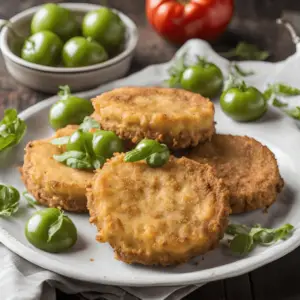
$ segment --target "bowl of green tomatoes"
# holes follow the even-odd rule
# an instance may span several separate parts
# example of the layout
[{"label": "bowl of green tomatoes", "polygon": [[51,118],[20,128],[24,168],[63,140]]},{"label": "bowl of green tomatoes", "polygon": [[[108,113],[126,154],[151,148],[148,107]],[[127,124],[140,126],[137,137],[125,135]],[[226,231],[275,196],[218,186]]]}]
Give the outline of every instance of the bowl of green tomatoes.
[{"label": "bowl of green tomatoes", "polygon": [[59,85],[68,85],[75,92],[94,88],[104,83],[124,76],[129,69],[138,40],[138,33],[136,25],[129,17],[119,11],[103,6],[84,3],[64,3],[60,4],[46,3],[46,4],[28,9],[12,17],[3,27],[0,38],[0,46],[4,59],[6,67],[12,77],[24,85],[36,90],[48,93],[55,93]]}]

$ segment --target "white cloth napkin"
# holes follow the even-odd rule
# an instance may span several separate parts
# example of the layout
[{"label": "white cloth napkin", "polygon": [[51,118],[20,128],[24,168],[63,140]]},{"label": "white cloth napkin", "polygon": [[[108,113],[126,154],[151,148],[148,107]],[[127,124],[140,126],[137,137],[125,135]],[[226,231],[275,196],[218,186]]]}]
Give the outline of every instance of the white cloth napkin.
[{"label": "white cloth napkin", "polygon": [[128,287],[118,287],[82,282],[72,279],[67,278],[39,267],[27,261],[10,251],[0,243],[0,300],[56,300],[56,288],[68,294],[80,294],[82,299],[95,300],[101,299],[110,300],[135,300],[139,299],[148,300],[179,300],[202,285],[167,287],[146,288]]}]

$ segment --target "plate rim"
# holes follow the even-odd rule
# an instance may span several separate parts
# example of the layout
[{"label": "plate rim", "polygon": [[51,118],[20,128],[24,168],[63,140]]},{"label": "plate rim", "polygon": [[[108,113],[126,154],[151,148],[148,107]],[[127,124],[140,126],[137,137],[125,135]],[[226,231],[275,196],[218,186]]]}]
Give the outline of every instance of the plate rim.
[{"label": "plate rim", "polygon": [[[157,279],[152,279],[140,277],[129,277],[125,280],[115,279],[110,275],[101,274],[96,278],[84,272],[79,273],[74,270],[67,267],[62,262],[56,261],[25,245],[19,241],[0,225],[0,242],[12,251],[30,262],[36,265],[67,277],[88,282],[121,286],[173,286],[204,283],[232,277],[244,274],[278,259],[293,251],[300,245],[300,228],[295,226],[295,230],[292,236],[287,240],[274,245],[258,255],[248,257],[223,265],[207,269],[186,273],[175,273],[163,274],[163,277],[157,275]],[[92,97],[97,94],[115,87],[117,85],[124,85],[131,76],[139,76],[144,72],[157,72],[157,68],[161,68],[168,65],[168,63],[148,67],[130,76],[102,86],[95,89],[75,94],[84,97]],[[56,101],[58,96],[53,96],[28,108],[18,115],[25,120],[52,104]],[[296,125],[286,119],[286,124],[300,136],[299,130]]]}]

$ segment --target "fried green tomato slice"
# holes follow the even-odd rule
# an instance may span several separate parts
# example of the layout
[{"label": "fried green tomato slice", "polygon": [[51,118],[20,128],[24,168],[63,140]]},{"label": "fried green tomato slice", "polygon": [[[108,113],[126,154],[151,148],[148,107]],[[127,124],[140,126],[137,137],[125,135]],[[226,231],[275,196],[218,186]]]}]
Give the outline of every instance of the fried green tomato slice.
[{"label": "fried green tomato slice", "polygon": [[272,205],[284,186],[284,182],[280,175],[276,159],[274,155],[268,148],[252,138],[244,136],[239,136],[216,134],[213,137],[211,142],[200,145],[192,150],[188,157],[200,163],[207,163],[213,167],[217,176],[222,179],[227,186],[230,192],[230,200],[232,213],[240,213],[262,208],[266,208]]},{"label": "fried green tomato slice", "polygon": [[24,163],[20,170],[23,181],[29,193],[31,193],[40,204],[50,207],[56,207],[64,210],[78,213],[87,211],[86,187],[91,183],[93,176],[93,172],[75,169],[65,166],[54,159],[53,156],[64,152],[64,148],[51,144],[51,139],[59,137],[70,136],[79,126],[66,126],[68,127],[58,130],[54,137],[48,139],[32,141],[28,143],[25,149]]},{"label": "fried green tomato slice", "polygon": [[171,149],[177,149],[195,146],[199,143],[209,140],[214,132],[214,105],[210,100],[194,93],[180,89],[175,89],[155,87],[122,87],[102,94],[92,100],[94,106],[95,112],[93,116],[101,125],[104,130],[110,130],[114,132],[123,139],[130,140],[135,144],[144,138],[153,139],[165,144]]},{"label": "fried green tomato slice", "polygon": [[228,191],[221,180],[214,175],[210,165],[200,164],[186,158],[175,159],[172,155],[167,164],[160,168],[150,168],[145,161],[130,163],[124,162],[124,154],[120,154],[105,163],[101,171],[96,173],[91,186],[87,189],[88,207],[90,214],[90,222],[97,226],[98,232],[96,240],[103,243],[108,242],[114,250],[116,258],[127,263],[138,263],[146,265],[170,265],[182,263],[197,255],[203,254],[216,247],[223,234],[227,224],[227,218],[230,211],[228,199]]}]

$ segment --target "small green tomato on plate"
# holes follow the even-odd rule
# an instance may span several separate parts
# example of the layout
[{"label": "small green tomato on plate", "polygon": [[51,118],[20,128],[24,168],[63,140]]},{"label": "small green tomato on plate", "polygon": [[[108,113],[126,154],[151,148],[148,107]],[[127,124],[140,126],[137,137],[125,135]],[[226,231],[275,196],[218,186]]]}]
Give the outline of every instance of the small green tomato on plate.
[{"label": "small green tomato on plate", "polygon": [[30,217],[26,224],[25,230],[25,234],[27,239],[31,244],[40,249],[47,252],[56,253],[68,250],[70,248],[76,243],[77,239],[77,230],[72,220],[61,211],[57,208],[46,208],[48,209],[39,210]]},{"label": "small green tomato on plate", "polygon": [[253,87],[249,87],[243,82],[236,86],[230,87],[222,93],[220,100],[220,104],[223,112],[231,118],[236,121],[252,121],[256,120],[260,118],[264,115],[267,110],[267,103],[263,95],[257,88]]}]

